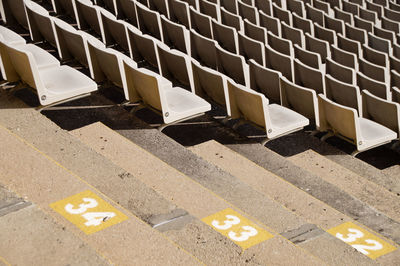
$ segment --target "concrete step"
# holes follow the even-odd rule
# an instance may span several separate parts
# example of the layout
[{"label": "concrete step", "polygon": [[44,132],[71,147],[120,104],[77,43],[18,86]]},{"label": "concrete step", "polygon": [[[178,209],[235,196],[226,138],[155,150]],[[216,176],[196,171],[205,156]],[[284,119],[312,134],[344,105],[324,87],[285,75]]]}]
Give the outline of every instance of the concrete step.
[{"label": "concrete step", "polygon": [[[240,264],[248,262],[257,263],[257,261],[267,262],[271,261],[282,262],[281,253],[273,251],[281,249],[281,244],[286,247],[285,254],[294,254],[286,259],[288,263],[297,261],[300,257],[295,255],[303,253],[289,242],[279,237],[275,237],[261,245],[254,246],[254,250],[261,247],[270,246],[267,250],[271,250],[272,254],[264,252],[259,252],[258,258],[249,251],[243,254],[239,247],[205,224],[198,217],[202,218],[214,213],[209,210],[222,211],[218,206],[228,206],[225,202],[209,209],[204,215],[199,215],[199,209],[195,216],[185,208],[187,204],[178,206],[174,197],[164,197],[148,186],[139,180],[141,173],[134,176],[94,151],[41,115],[29,109],[19,109],[12,108],[1,110],[0,123],[4,123],[16,134],[26,139],[55,160],[81,177],[87,182],[144,221],[160,230],[170,239],[204,261],[212,263],[218,261],[222,264]],[[314,259],[306,254],[299,259],[311,264]],[[147,130],[141,130],[141,134],[146,134]],[[160,134],[157,130],[149,130],[153,132]],[[170,220],[174,222],[164,223]],[[296,220],[289,223],[294,224]]]},{"label": "concrete step", "polygon": [[[304,132],[299,132],[274,140],[267,144],[267,147],[285,157],[289,157],[308,150],[312,150],[357,174],[383,187],[396,195],[400,193],[400,169],[397,167],[400,163],[400,154],[390,150],[385,147],[380,147],[361,153],[355,158],[351,156],[347,153],[334,146],[343,146],[350,154],[353,146],[337,138],[330,138],[327,142],[323,142],[319,139]],[[381,171],[392,167],[396,170],[394,171]]]},{"label": "concrete step", "polygon": [[[2,153],[0,153],[0,182],[13,191],[28,199],[35,204],[45,213],[55,218],[59,224],[82,239],[113,263],[122,265],[143,264],[164,264],[171,265],[182,264],[195,265],[202,264],[197,259],[145,223],[92,186],[42,152],[30,143],[0,125],[0,137],[2,141]],[[85,166],[83,160],[81,166]]]},{"label": "concrete step", "polygon": [[[327,231],[340,225],[349,222],[357,223],[349,217],[341,213],[288,182],[282,178],[259,166],[253,162],[221,144],[214,141],[210,141],[205,143],[191,147],[190,150],[203,158],[244,181],[252,186],[256,189],[272,198],[312,224],[316,225],[323,230]],[[380,257],[375,261],[385,264],[399,261],[400,255],[398,251],[394,251]]]},{"label": "concrete step", "polygon": [[[220,249],[221,244],[215,243],[208,246],[209,240],[203,248],[211,259],[210,263],[213,264],[227,256],[235,258],[236,262],[241,263],[248,261],[257,262],[263,264],[288,264],[297,263],[318,264],[323,263],[303,250],[297,248],[290,242],[280,236],[275,230],[294,229],[301,226],[302,222],[272,201],[264,200],[264,206],[259,207],[270,214],[271,218],[260,223],[255,219],[243,212],[237,207],[230,204],[209,190],[200,185],[137,145],[100,123],[96,123],[71,132],[89,146],[147,184],[158,192],[164,197],[170,200],[175,204],[186,210],[197,219],[207,223],[208,217],[212,217],[227,212],[223,210],[231,209],[246,217],[276,236],[271,239],[260,239],[257,245],[245,247],[236,241],[237,247]],[[200,233],[208,230],[200,230],[203,226],[197,225],[199,231],[196,236],[204,238]],[[240,256],[240,246],[246,250]],[[188,233],[185,237],[193,241]],[[175,239],[168,230],[167,234]],[[230,242],[228,237],[224,242]],[[189,223],[186,227],[192,227]],[[220,257],[216,256],[216,251]]]},{"label": "concrete step", "polygon": [[0,239],[0,256],[0,265],[25,265],[29,262],[32,265],[106,265],[110,264],[102,255],[97,253],[95,249],[86,244],[83,240],[67,231],[64,227],[57,223],[55,219],[41,211],[37,206],[6,189],[4,186],[0,185]]},{"label": "concrete step", "polygon": [[338,187],[347,193],[362,201],[400,223],[400,194],[397,196],[389,191],[361,176],[319,154],[312,150],[308,150],[287,158],[298,166],[318,176],[324,180]]},{"label": "concrete step", "polygon": [[242,144],[238,145],[226,145],[228,147],[262,167],[283,178],[287,181],[328,205],[366,226],[388,238],[398,244],[400,243],[400,223],[388,217],[374,208],[350,195],[344,191],[315,175],[297,166],[288,160],[276,153],[266,148],[259,144]]}]

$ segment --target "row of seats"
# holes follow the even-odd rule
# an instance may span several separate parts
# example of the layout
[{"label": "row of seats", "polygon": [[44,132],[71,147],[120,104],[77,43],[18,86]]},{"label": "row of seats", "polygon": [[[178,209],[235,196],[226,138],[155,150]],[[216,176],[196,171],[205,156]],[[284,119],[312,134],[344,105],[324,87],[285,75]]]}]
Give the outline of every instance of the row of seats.
[{"label": "row of seats", "polygon": [[[283,124],[279,125],[278,121],[271,120],[269,113],[274,114],[274,111],[278,111],[281,113],[285,113],[281,107],[281,106],[268,104],[268,101],[263,94],[259,94],[256,98],[257,92],[251,90],[243,86],[239,85],[227,78],[227,84],[228,90],[230,93],[228,97],[225,93],[224,99],[225,97],[225,106],[229,106],[228,110],[228,114],[233,118],[239,118],[239,117],[243,118],[243,115],[247,119],[260,126],[266,129],[268,138],[272,138],[281,135],[283,131],[283,133],[291,132],[291,131],[300,129],[305,126],[308,122],[305,118],[301,119],[299,115],[293,112],[287,112],[286,110],[287,115],[287,119],[283,123]],[[256,69],[260,73],[278,74],[279,81],[278,82],[280,88],[274,92],[279,91],[280,101],[285,105],[289,107],[293,107],[293,101],[295,102],[294,105],[299,105],[299,100],[292,96],[296,94],[296,92],[292,92],[290,89],[282,89],[285,87],[291,87],[295,88],[296,84],[292,83],[290,80],[294,80],[293,75],[289,81],[279,75],[280,73],[275,71],[275,73],[269,69],[264,67],[263,62],[256,62],[253,60],[249,60],[250,69]],[[156,51],[158,58],[157,64],[160,65],[160,72],[168,72],[162,69],[167,68],[163,65],[168,65],[168,63],[171,65],[170,70],[176,73],[179,77],[179,70],[173,69],[178,65],[174,62],[179,62],[179,60],[173,59],[178,57],[185,58],[185,54],[181,53],[177,51],[167,49],[161,45],[162,44],[158,41],[153,40],[157,47]],[[222,48],[217,44],[215,46],[219,52],[219,56],[213,58],[217,58],[217,65],[218,65],[217,69],[221,71],[224,67],[223,65],[221,68],[221,62],[226,61],[225,68],[231,68],[231,72],[228,69],[227,74],[235,72],[234,67],[235,60],[231,60],[235,54],[230,54]],[[202,66],[198,63],[195,60],[191,59],[191,66],[189,69],[186,65],[186,71],[192,69],[194,82],[193,80],[191,85],[189,80],[189,86],[192,90],[195,86],[199,87],[200,82],[198,77],[203,75],[207,77],[204,73],[208,73],[209,77],[212,70],[213,69],[205,68],[201,71],[198,69],[202,69]],[[317,118],[316,120],[316,124],[320,129],[324,128],[319,126],[321,124],[327,124],[325,123],[320,123],[321,117],[326,118],[325,116],[318,115],[323,111],[320,110],[316,111],[318,107],[317,103],[316,105],[317,99],[316,95],[314,90],[314,94],[312,98],[314,110],[310,113],[312,113],[311,117]],[[249,110],[249,106],[258,106],[262,109],[259,110],[267,110],[269,109],[273,111],[269,112],[268,111],[264,114],[264,118],[269,118],[264,121],[262,118],[262,112],[257,111],[253,110]],[[208,96],[212,98],[216,98],[214,101],[221,104],[222,97],[215,97],[215,93],[211,92],[216,89],[209,88],[208,92]],[[296,117],[299,124],[292,129],[286,127],[289,125],[285,125]],[[244,76],[242,80],[235,80],[239,83],[243,83],[248,87],[250,87],[250,77],[244,78]],[[359,150],[367,149],[373,146],[368,140],[364,140],[364,147],[358,147]],[[197,36],[197,37],[201,36],[192,29],[190,33],[190,40],[195,39],[191,36]],[[252,98],[256,102],[263,102],[263,104],[259,105],[254,104],[248,105],[248,103],[252,102]],[[141,8],[149,12],[151,10],[147,10],[139,4],[136,4],[137,10]],[[325,95],[320,95],[319,98],[329,102]],[[252,84],[257,84],[257,82],[253,82],[258,78],[254,78],[255,74],[249,76],[253,76],[253,80]],[[128,37],[127,43],[129,44],[128,47],[133,46]],[[203,91],[208,91],[203,89],[195,89],[196,93],[198,93],[202,90]],[[275,126],[278,126],[273,129],[267,127],[275,124]],[[374,95],[369,95],[366,91],[364,99],[370,96]],[[137,16],[139,18],[138,23],[140,26],[140,16],[138,11]],[[232,95],[240,95],[235,103],[235,96]],[[243,60],[239,60],[242,62],[242,65],[247,65],[245,61],[243,64]],[[157,35],[163,40],[164,39],[160,37],[164,35],[162,34]],[[229,101],[229,105],[226,100],[229,97],[230,103]],[[166,58],[166,60],[162,64],[163,59],[161,58]],[[255,100],[259,97],[264,100]],[[185,41],[186,45],[181,47],[189,47]],[[245,95],[253,95],[250,97],[245,97]],[[100,13],[104,13],[104,11],[100,9]],[[102,37],[105,41],[104,35],[104,30]],[[299,62],[297,63],[303,64],[299,60],[295,59]],[[282,86],[282,84],[289,84],[286,86]],[[220,75],[221,77],[224,76],[219,73],[217,76]],[[210,79],[210,77],[205,79],[206,81]],[[270,82],[266,82],[266,84],[270,85]],[[240,92],[235,92],[235,87],[237,91],[242,91]],[[282,132],[279,132],[278,128],[280,128]],[[257,71],[253,71],[252,73],[257,73]],[[203,73],[204,74],[199,74],[199,72],[203,72]],[[190,48],[194,47],[190,44]],[[132,56],[132,48],[130,52]],[[188,62],[187,57],[186,60],[182,60]],[[241,71],[243,74],[247,72]],[[390,136],[393,136],[392,131]],[[223,60],[224,57],[228,59]],[[302,90],[307,89],[303,87]],[[394,137],[396,139],[396,132]],[[296,90],[300,91],[297,87]],[[285,94],[284,91],[289,93]],[[91,42],[89,41],[89,47]],[[262,77],[264,75],[258,75]],[[231,111],[235,109],[237,111]],[[265,58],[263,61],[266,62]],[[189,73],[189,78],[191,75]],[[215,81],[216,76],[214,76]],[[208,86],[203,86],[206,88]],[[296,114],[297,117],[293,115]],[[299,122],[302,120],[304,122]],[[244,99],[248,98],[248,100]],[[275,107],[279,106],[279,108]],[[357,112],[356,113],[358,118]],[[354,142],[358,143],[357,141]],[[144,36],[146,35],[141,35]],[[139,46],[141,45],[136,45]],[[219,95],[220,96],[223,94]],[[398,120],[397,123],[398,125]],[[384,140],[387,141],[389,140]]]}]

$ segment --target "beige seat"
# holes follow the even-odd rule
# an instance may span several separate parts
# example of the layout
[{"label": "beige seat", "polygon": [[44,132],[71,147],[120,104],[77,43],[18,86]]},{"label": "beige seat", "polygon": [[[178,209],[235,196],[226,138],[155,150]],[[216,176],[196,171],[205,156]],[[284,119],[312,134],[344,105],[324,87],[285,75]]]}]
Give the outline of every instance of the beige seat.
[{"label": "beige seat", "polygon": [[30,29],[29,28],[27,17],[25,11],[24,4],[24,0],[1,0],[0,5],[0,12],[3,20],[8,26],[12,26],[19,25],[26,29]]},{"label": "beige seat", "polygon": [[30,0],[24,0],[29,27],[31,39],[35,42],[46,41],[52,45],[53,47],[57,47],[57,42],[58,42],[55,31],[53,17],[49,15],[48,11],[38,4]]},{"label": "beige seat", "polygon": [[356,150],[351,154],[354,156],[363,151],[388,143],[397,138],[397,133],[373,121],[362,117],[358,117],[357,112],[355,109],[338,104],[328,99],[323,95],[319,93],[319,109],[320,125],[319,130],[323,132],[328,131],[328,134],[324,136],[321,140],[325,140],[332,136],[337,136],[351,143],[356,146]]},{"label": "beige seat", "polygon": [[213,69],[217,70],[217,52],[216,47],[217,43],[215,40],[207,38],[199,34],[192,29],[190,32],[191,55],[191,57],[198,61],[202,64]]},{"label": "beige seat", "polygon": [[104,35],[103,42],[108,46],[118,45],[123,50],[126,52],[130,51],[127,32],[127,28],[130,24],[126,22],[121,20],[117,20],[116,16],[104,9],[100,11]]},{"label": "beige seat", "polygon": [[266,52],[265,51],[266,63],[266,67],[268,67],[281,72],[283,76],[287,78],[292,81],[294,80],[293,57],[283,54],[275,50],[268,45],[265,46]]},{"label": "beige seat", "polygon": [[249,86],[249,81],[248,66],[243,56],[232,53],[227,51],[218,45],[216,45],[217,53],[217,70],[231,78],[236,82],[245,86]]},{"label": "beige seat", "polygon": [[249,62],[249,70],[250,88],[255,91],[259,92],[265,95],[266,98],[271,102],[281,104],[281,97],[280,78],[282,75],[280,72],[263,66],[259,64],[255,61],[251,59]]},{"label": "beige seat", "polygon": [[66,15],[73,19],[75,22],[76,20],[75,0],[52,0],[55,13],[57,13],[57,15]]},{"label": "beige seat", "polygon": [[168,45],[171,48],[176,49],[180,51],[189,55],[190,55],[190,35],[189,30],[184,27],[183,25],[173,22],[168,19],[163,15],[161,15],[161,21],[162,29],[164,44]]},{"label": "beige seat", "polygon": [[93,4],[91,0],[75,0],[76,6],[76,13],[78,28],[81,30],[92,30],[98,36],[104,41],[104,35],[101,18],[101,13],[102,8]]},{"label": "beige seat", "polygon": [[359,87],[361,91],[366,90],[370,93],[374,95],[383,99],[389,100],[391,99],[391,95],[390,88],[389,84],[372,79],[360,72],[357,72],[357,84]]},{"label": "beige seat", "polygon": [[42,69],[60,66],[60,62],[52,55],[43,49],[35,45],[31,44],[26,44],[23,38],[13,31],[0,25],[0,46],[2,46],[0,53],[0,67],[2,75],[5,80],[9,80],[14,74],[14,67],[7,67],[7,65],[10,66],[10,59],[8,53],[6,52],[4,44],[6,44],[13,47],[17,47],[22,50],[30,52],[34,58],[38,69]]},{"label": "beige seat", "polygon": [[294,62],[294,82],[298,85],[314,90],[317,94],[321,93],[325,94],[325,90],[324,73],[319,69],[318,69],[308,66],[297,59],[295,59]]},{"label": "beige seat", "polygon": [[[267,29],[267,31],[271,32],[277,36],[280,36],[281,34],[281,26],[280,21],[279,19],[267,14],[262,11],[259,11],[259,20],[260,26],[266,29]],[[294,19],[295,14],[293,14],[293,19]],[[295,20],[293,20],[293,21],[294,24]]]},{"label": "beige seat", "polygon": [[137,18],[135,1],[131,0],[116,0],[117,14],[118,19],[125,19],[134,26],[137,27],[138,25]]},{"label": "beige seat", "polygon": [[235,28],[224,25],[214,20],[212,21],[213,37],[215,41],[217,41],[220,46],[224,49],[232,53],[237,54],[238,52],[238,39],[237,32]]},{"label": "beige seat", "polygon": [[190,12],[191,30],[195,31],[204,37],[212,39],[213,38],[212,25],[212,19],[211,17],[201,13],[193,8],[194,7],[190,7]]},{"label": "beige seat", "polygon": [[164,124],[159,127],[159,130],[163,130],[166,126],[200,116],[211,109],[211,105],[204,100],[193,93],[178,87],[173,87],[171,82],[166,81],[159,75],[147,69],[137,68],[128,61],[124,61],[125,76],[126,82],[127,100],[133,103],[139,102],[162,115]]},{"label": "beige seat", "polygon": [[221,19],[219,20],[220,21],[216,20],[224,25],[235,28],[237,31],[241,31],[243,28],[243,20],[241,16],[237,14],[229,12],[223,7],[221,7],[220,10],[220,15]]},{"label": "beige seat", "polygon": [[261,42],[254,40],[239,32],[238,34],[239,46],[239,54],[245,57],[246,61],[252,59],[258,63],[264,66],[265,64],[265,53],[264,44]]},{"label": "beige seat", "polygon": [[[88,45],[88,49],[90,54],[91,69],[90,70],[93,79],[98,83],[106,83],[111,84],[120,88],[125,88],[124,83],[124,75],[123,60],[133,60],[128,57],[117,51],[111,48],[106,48],[104,44],[98,41],[92,39],[87,41]],[[133,61],[131,64],[135,64]],[[125,90],[125,94],[127,93]]]},{"label": "beige seat", "polygon": [[87,45],[87,40],[95,38],[91,35],[90,35],[85,32],[77,30],[69,24],[59,19],[55,19],[54,22],[56,32],[59,46],[59,53],[60,57],[63,61],[74,60],[78,61],[81,64],[86,67],[89,67],[89,53]]},{"label": "beige seat", "polygon": [[365,90],[362,91],[363,111],[363,117],[371,120],[388,128],[397,133],[397,139],[400,135],[400,104],[377,97]]},{"label": "beige seat", "polygon": [[296,84],[290,81],[284,77],[280,77],[280,84],[282,101],[282,105],[308,118],[317,129],[319,125],[318,102],[317,95],[316,91]]},{"label": "beige seat", "polygon": [[97,89],[97,84],[92,80],[77,70],[67,66],[62,66],[48,67],[43,69],[39,69],[36,64],[36,60],[31,52],[18,48],[5,45],[5,49],[10,57],[9,67],[14,69],[14,75],[10,77],[10,81],[20,81],[25,84],[36,90],[41,105],[46,106],[68,101],[88,95]]},{"label": "beige seat", "polygon": [[229,79],[228,84],[229,97],[230,101],[231,117],[234,119],[241,119],[265,130],[266,134],[266,138],[262,143],[263,145],[270,140],[300,130],[309,124],[309,120],[303,116],[287,108],[277,104],[270,104],[267,98],[262,94],[254,91],[236,83],[234,81]]},{"label": "beige seat", "polygon": [[170,49],[165,46],[161,46],[157,45],[158,61],[159,69],[161,75],[171,81],[174,87],[178,86],[193,92],[194,90],[193,79],[191,67],[191,57],[179,51],[174,49]]},{"label": "beige seat", "polygon": [[356,85],[349,84],[336,79],[327,73],[325,76],[325,81],[326,97],[331,100],[337,103],[357,110],[360,117],[362,114],[362,108],[361,93],[359,87]]},{"label": "beige seat", "polygon": [[142,33],[150,35],[157,39],[161,41],[163,41],[163,39],[160,14],[158,12],[150,10],[150,9],[138,2],[136,2],[136,6],[138,22],[139,28]]},{"label": "beige seat", "polygon": [[171,21],[179,23],[183,25],[188,29],[192,28],[191,27],[190,14],[189,8],[190,6],[187,2],[178,0],[168,0],[169,12],[170,17],[169,18]]},{"label": "beige seat", "polygon": [[207,100],[209,99],[216,104],[225,108],[228,116],[230,115],[229,100],[229,96],[227,86],[227,77],[219,72],[207,67],[201,65],[193,59],[192,62],[192,66],[194,86],[194,90],[195,94]]}]

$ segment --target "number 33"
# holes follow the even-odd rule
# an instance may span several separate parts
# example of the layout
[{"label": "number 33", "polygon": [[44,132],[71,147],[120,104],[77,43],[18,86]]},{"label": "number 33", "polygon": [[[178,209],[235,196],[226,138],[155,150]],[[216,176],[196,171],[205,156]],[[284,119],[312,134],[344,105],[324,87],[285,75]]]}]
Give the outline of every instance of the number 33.
[{"label": "number 33", "polygon": [[[240,227],[245,231],[240,232],[239,236],[238,233],[231,231],[228,234],[229,238],[233,240],[233,241],[242,242],[248,240],[249,238],[258,234],[258,232],[254,227],[250,226],[244,226]],[[219,221],[215,220],[212,221],[212,226],[220,230],[227,230],[232,227],[232,226],[240,223],[241,221],[238,217],[231,215],[226,215],[227,220],[224,221],[222,225],[221,225]]]}]

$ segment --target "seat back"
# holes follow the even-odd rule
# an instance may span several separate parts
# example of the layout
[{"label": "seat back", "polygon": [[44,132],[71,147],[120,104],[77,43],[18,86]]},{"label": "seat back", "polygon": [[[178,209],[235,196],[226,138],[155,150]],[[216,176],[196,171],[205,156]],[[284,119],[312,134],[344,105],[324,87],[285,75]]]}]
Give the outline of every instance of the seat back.
[{"label": "seat back", "polygon": [[235,28],[224,25],[214,20],[212,22],[213,34],[214,41],[215,39],[221,47],[230,52],[233,53],[237,54],[238,52],[238,41],[237,32]]},{"label": "seat back", "polygon": [[365,90],[362,91],[363,113],[363,117],[369,119],[378,123],[396,132],[399,137],[400,131],[400,104],[383,99],[375,96],[369,92]]},{"label": "seat back", "polygon": [[236,83],[228,78],[228,86],[230,105],[230,111],[232,119],[241,118],[247,120],[263,128],[266,128],[266,126],[271,124],[270,121],[265,121],[269,119],[268,112],[268,100],[261,94],[254,91],[250,90],[243,86]]},{"label": "seat back", "polygon": [[4,13],[4,15],[3,19],[5,20],[6,24],[10,26],[17,25],[21,25],[21,26],[26,29],[30,29],[29,28],[27,17],[25,11],[24,4],[24,0],[2,0],[2,13]]},{"label": "seat back", "polygon": [[238,55],[233,53],[231,53],[222,48],[218,45],[216,45],[217,55],[217,70],[222,73],[233,79],[237,83],[241,84],[247,87],[249,83],[248,76],[248,67],[243,56]]},{"label": "seat back", "polygon": [[297,59],[295,59],[294,62],[294,82],[298,85],[314,90],[318,94],[320,93],[325,94],[325,84],[323,74],[321,70],[308,66]]},{"label": "seat back", "polygon": [[337,47],[351,53],[353,53],[357,55],[357,57],[360,57],[362,55],[362,51],[360,42],[350,39],[345,37],[339,33],[338,35],[337,33]]},{"label": "seat back", "polygon": [[103,25],[104,35],[103,42],[108,46],[118,44],[123,50],[127,52],[130,50],[129,45],[127,34],[127,27],[124,21],[119,20],[111,13],[103,9],[101,12],[101,17]]},{"label": "seat back", "polygon": [[257,8],[253,6],[247,4],[240,1],[238,1],[238,8],[239,14],[243,19],[247,19],[251,22],[255,24],[258,24],[259,22]]},{"label": "seat back", "polygon": [[182,87],[190,91],[194,91],[193,81],[190,58],[189,56],[177,50],[171,49],[157,45],[158,61],[160,72],[161,75],[171,81],[174,87],[177,86]]},{"label": "seat back", "polygon": [[311,120],[315,121],[315,124],[318,128],[319,124],[318,103],[317,99],[317,95],[315,91],[311,89],[300,86],[290,81],[284,77],[280,77],[280,83],[282,99],[282,105],[303,115]]},{"label": "seat back", "polygon": [[169,18],[168,1],[166,0],[151,0],[153,1],[149,1],[149,8],[155,11],[156,11],[162,15],[167,16],[165,17]]},{"label": "seat back", "polygon": [[357,84],[359,87],[361,91],[366,90],[370,93],[380,98],[390,100],[391,96],[389,84],[388,84],[372,79],[360,72],[357,72]]},{"label": "seat back", "polygon": [[303,31],[299,29],[297,29],[288,25],[284,22],[282,22],[281,25],[282,33],[282,37],[291,41],[293,45],[296,44],[300,46],[301,47],[305,47],[305,41]]},{"label": "seat back", "polygon": [[392,87],[392,101],[398,103],[400,103],[400,89],[396,87]]},{"label": "seat back", "polygon": [[302,48],[296,44],[292,47],[294,48],[294,57],[298,59],[303,63],[307,65],[316,69],[321,69],[322,65],[320,54],[312,52]]},{"label": "seat back", "polygon": [[249,70],[250,88],[255,91],[259,92],[265,95],[266,98],[273,102],[277,103],[281,103],[281,97],[280,78],[282,75],[279,71],[273,70],[263,66],[251,59],[249,62]]},{"label": "seat back", "polygon": [[195,30],[197,32],[201,35],[208,38],[212,39],[213,38],[212,25],[212,18],[199,12],[192,7],[190,7],[190,13],[191,29]]},{"label": "seat back", "polygon": [[75,21],[76,19],[75,14],[76,16],[75,7],[75,0],[54,0],[55,8],[57,15],[66,15],[73,19]]},{"label": "seat back", "polygon": [[148,34],[152,36],[161,41],[163,41],[162,37],[162,33],[160,15],[158,12],[150,10],[150,9],[138,2],[136,2],[136,6],[138,22],[139,27],[140,31],[144,34]]},{"label": "seat back", "polygon": [[291,41],[287,39],[281,38],[278,36],[277,36],[271,32],[267,32],[267,43],[270,47],[278,52],[292,57],[294,55],[292,42]]},{"label": "seat back", "polygon": [[358,86],[342,82],[332,77],[330,74],[325,75],[325,79],[326,97],[337,103],[357,110],[360,117],[362,113],[361,97],[360,90]]},{"label": "seat back", "polygon": [[169,8],[169,13],[170,17],[169,18],[171,21],[179,23],[183,25],[188,29],[192,28],[191,27],[189,4],[186,2],[178,0],[168,0]]},{"label": "seat back", "polygon": [[122,79],[121,75],[122,67],[122,61],[118,57],[118,52],[112,49],[107,49],[103,44],[99,42],[95,42],[92,40],[88,40],[88,46],[90,55],[93,77],[94,80],[98,83],[108,81],[112,83],[121,88],[123,87]]},{"label": "seat back", "polygon": [[331,45],[331,58],[336,62],[344,66],[351,68],[358,71],[357,55],[353,53],[346,51],[334,45]]},{"label": "seat back", "polygon": [[381,82],[385,82],[389,83],[390,78],[389,74],[389,70],[381,66],[372,63],[360,57],[361,58],[358,58],[359,67],[359,71],[371,78]]},{"label": "seat back", "polygon": [[293,62],[293,58],[284,54],[280,53],[272,48],[268,45],[265,46],[266,52],[265,51],[266,63],[266,67],[268,67],[281,72],[283,76],[287,77],[289,80],[293,81],[294,79]]},{"label": "seat back", "polygon": [[94,6],[90,0],[76,0],[76,6],[77,20],[78,28],[82,30],[89,30],[89,29],[93,30],[96,34],[102,38],[103,38],[103,31],[101,19],[100,10]]},{"label": "seat back", "polygon": [[216,47],[217,43],[216,41],[202,36],[195,31],[191,29],[190,35],[191,53],[191,57],[195,59],[204,65],[211,68],[216,70],[217,68],[217,54]]},{"label": "seat back", "polygon": [[244,31],[245,35],[253,39],[261,42],[264,44],[268,43],[267,42],[267,29],[261,26],[256,25],[250,22],[246,19],[244,21]]},{"label": "seat back", "polygon": [[59,52],[60,56],[63,60],[67,60],[76,59],[80,63],[86,67],[88,67],[88,53],[86,41],[83,37],[82,32],[79,32],[69,24],[61,20],[56,18],[54,22],[56,32],[59,46]]},{"label": "seat back", "polygon": [[229,100],[229,96],[227,88],[227,78],[222,74],[210,68],[205,67],[196,62],[192,59],[192,66],[194,85],[194,90],[195,94],[203,98],[206,95],[219,105],[226,107],[228,115],[230,115]]},{"label": "seat back", "polygon": [[161,20],[163,36],[164,43],[170,47],[178,50],[182,52],[190,55],[190,37],[189,32],[183,25],[173,22],[168,19],[163,15],[162,14],[161,19]]},{"label": "seat back", "polygon": [[318,98],[319,113],[320,123],[320,131],[331,131],[335,133],[338,133],[354,143],[357,141],[360,129],[357,120],[357,112],[355,109],[338,104],[329,99],[325,96],[319,93]]},{"label": "seat back", "polygon": [[[200,13],[201,13],[217,20],[218,21],[220,21],[220,8],[219,3],[215,3],[205,0],[199,0],[199,9]],[[191,8],[193,8],[192,6]]]},{"label": "seat back", "polygon": [[[164,96],[161,90],[164,88],[160,88],[159,76],[151,71],[144,69],[138,68],[130,62],[123,60],[124,69],[126,82],[126,90],[128,93],[128,97],[127,97],[130,102],[136,102],[141,101],[144,103],[161,112],[167,107],[164,103],[163,98]],[[165,117],[165,114],[162,115]]]},{"label": "seat back", "polygon": [[130,0],[116,0],[117,14],[118,19],[127,19],[129,23],[136,27],[138,26],[136,11],[136,6],[134,1]]},{"label": "seat back", "polygon": [[238,34],[239,44],[239,54],[245,57],[246,61],[253,59],[260,64],[264,66],[265,64],[265,53],[264,44],[258,41],[254,40],[239,32]]},{"label": "seat back", "polygon": [[35,60],[32,54],[17,47],[13,47],[3,43],[5,49],[9,56],[10,61],[16,73],[19,77],[21,81],[29,85],[31,88],[36,89],[41,104],[45,99],[41,97],[46,95],[46,90],[41,80],[38,69],[36,65]]},{"label": "seat back", "polygon": [[305,41],[306,49],[308,50],[319,54],[321,58],[322,63],[325,63],[326,58],[329,57],[330,57],[330,53],[329,44],[327,41],[321,40],[312,36],[308,33],[305,33]]},{"label": "seat back", "polygon": [[327,58],[326,61],[325,69],[325,73],[330,75],[336,79],[349,84],[356,84],[356,77],[355,70],[351,68],[347,67],[336,62],[329,58]]},{"label": "seat back", "polygon": [[148,35],[142,35],[140,31],[133,28],[128,28],[128,36],[130,44],[131,51],[130,52],[130,56],[135,62],[143,64],[144,63],[149,65],[154,68],[158,70],[158,62],[156,49],[156,45],[159,41],[155,38]]},{"label": "seat back", "polygon": [[50,43],[53,47],[57,47],[57,42],[55,34],[54,23],[51,16],[49,15],[48,11],[38,4],[30,0],[25,0],[26,11],[28,20],[31,38],[34,42],[42,41],[46,41]]},{"label": "seat back", "polygon": [[365,45],[362,45],[363,54],[363,58],[374,64],[381,66],[385,68],[389,67],[389,61],[388,54],[383,52],[381,52],[368,46],[368,45],[363,44]]},{"label": "seat back", "polygon": [[233,27],[234,28],[238,31],[242,30],[243,28],[243,20],[241,16],[237,14],[232,13],[228,11],[223,7],[221,7],[220,10],[220,18],[221,16],[220,23],[221,23],[227,26]]},{"label": "seat back", "polygon": [[261,27],[265,28],[269,31],[276,35],[276,36],[280,36],[281,34],[281,25],[279,19],[272,16],[266,14],[262,11],[259,11],[259,22]]}]

